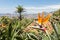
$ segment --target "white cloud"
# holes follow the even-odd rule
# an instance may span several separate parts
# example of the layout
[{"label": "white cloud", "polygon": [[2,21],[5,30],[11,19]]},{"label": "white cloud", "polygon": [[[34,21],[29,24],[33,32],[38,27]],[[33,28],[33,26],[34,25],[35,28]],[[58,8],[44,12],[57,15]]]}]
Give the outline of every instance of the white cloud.
[{"label": "white cloud", "polygon": [[27,9],[49,9],[50,8],[55,9],[59,9],[60,7],[60,5],[49,5],[51,6],[47,6],[39,7],[24,7]]},{"label": "white cloud", "polygon": [[13,13],[15,10],[15,8],[0,8],[0,13]]},{"label": "white cloud", "polygon": [[43,12],[41,11],[49,12],[54,11],[60,9],[60,5],[51,5],[49,6],[38,7],[25,7],[25,9],[26,9],[28,13],[34,13]]},{"label": "white cloud", "polygon": [[[54,10],[60,9],[60,5],[49,5],[51,6],[47,6],[39,7],[24,7],[27,14],[28,13],[36,13],[44,11],[47,12],[56,11]],[[16,11],[16,8],[0,8],[0,13],[12,13]]]}]

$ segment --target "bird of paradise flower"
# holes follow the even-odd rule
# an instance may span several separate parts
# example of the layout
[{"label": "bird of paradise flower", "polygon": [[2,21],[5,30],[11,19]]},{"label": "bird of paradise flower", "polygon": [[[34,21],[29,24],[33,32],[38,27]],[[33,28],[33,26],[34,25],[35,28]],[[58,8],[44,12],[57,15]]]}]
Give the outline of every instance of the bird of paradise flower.
[{"label": "bird of paradise flower", "polygon": [[[50,32],[52,29],[52,27],[50,22],[49,21],[49,20],[51,16],[51,14],[48,14],[48,15],[44,17],[44,11],[41,16],[39,12],[38,15],[38,22],[37,20],[38,26],[33,26],[33,28],[38,28],[45,32],[48,36],[50,40],[52,39],[50,37],[48,31],[46,27],[48,27],[50,30],[51,28]],[[47,24],[48,24],[48,25],[47,26]]]},{"label": "bird of paradise flower", "polygon": [[[41,17],[39,12],[38,15],[38,23],[40,26],[38,27],[42,27],[40,29],[44,31],[44,33],[45,31],[48,36],[50,40],[51,40],[51,39],[48,32],[46,28],[41,25],[43,25],[47,23],[49,21],[51,14],[49,14],[45,17],[44,18],[44,14],[43,12]],[[49,25],[48,27],[50,27]]]},{"label": "bird of paradise flower", "polygon": [[[44,11],[40,17],[40,13],[38,13],[38,19],[36,22],[39,25],[40,28],[43,28],[44,25],[46,27],[46,26],[49,26],[51,28],[51,23],[49,21],[51,14],[48,14],[47,16],[44,16]],[[47,25],[48,24],[48,25]],[[50,26],[49,25],[50,25]]]}]

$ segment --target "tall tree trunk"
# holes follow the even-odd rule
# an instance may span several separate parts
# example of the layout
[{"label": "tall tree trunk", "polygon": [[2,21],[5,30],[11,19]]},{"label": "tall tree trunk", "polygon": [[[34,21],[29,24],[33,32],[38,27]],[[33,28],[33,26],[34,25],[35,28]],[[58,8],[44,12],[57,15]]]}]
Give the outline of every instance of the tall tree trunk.
[{"label": "tall tree trunk", "polygon": [[22,19],[21,14],[20,12],[20,14],[19,18],[21,22]]}]

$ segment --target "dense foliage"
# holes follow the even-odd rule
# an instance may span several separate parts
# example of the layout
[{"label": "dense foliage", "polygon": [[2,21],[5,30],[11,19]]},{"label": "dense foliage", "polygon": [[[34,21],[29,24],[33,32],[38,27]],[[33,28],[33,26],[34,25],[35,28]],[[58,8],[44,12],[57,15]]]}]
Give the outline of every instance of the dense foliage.
[{"label": "dense foliage", "polygon": [[[6,17],[6,16],[0,17],[0,40],[60,40],[60,31],[59,30],[60,30],[60,13],[59,13],[60,11],[56,11],[56,12],[54,12],[53,16],[52,16],[50,21],[51,21],[52,24],[54,29],[54,32],[50,35],[50,38],[47,36],[48,35],[43,32],[40,30],[36,29],[38,31],[38,34],[35,34],[36,31],[35,32],[32,32],[30,31],[30,32],[25,32],[23,30],[29,25],[33,22],[33,19],[27,19],[27,18],[24,18],[20,21],[18,18],[9,18],[9,17]],[[57,15],[58,15],[58,16]],[[57,27],[57,28],[56,28]],[[51,39],[50,39],[51,38]]]}]

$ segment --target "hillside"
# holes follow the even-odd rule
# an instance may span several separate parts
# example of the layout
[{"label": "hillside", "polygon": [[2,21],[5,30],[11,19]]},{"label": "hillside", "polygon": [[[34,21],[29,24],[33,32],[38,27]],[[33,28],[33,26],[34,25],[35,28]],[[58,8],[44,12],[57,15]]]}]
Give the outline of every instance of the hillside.
[{"label": "hillside", "polygon": [[53,15],[53,20],[58,21],[56,22],[60,23],[60,10],[58,10],[54,12]]}]

